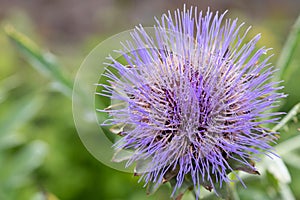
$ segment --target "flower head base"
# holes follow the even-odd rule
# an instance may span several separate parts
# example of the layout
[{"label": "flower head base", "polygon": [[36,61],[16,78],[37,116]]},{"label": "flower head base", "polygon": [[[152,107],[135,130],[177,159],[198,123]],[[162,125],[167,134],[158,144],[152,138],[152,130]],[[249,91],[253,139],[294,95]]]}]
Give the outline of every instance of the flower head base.
[{"label": "flower head base", "polygon": [[228,173],[241,170],[254,174],[258,174],[252,161],[256,154],[271,152],[269,143],[276,139],[275,134],[262,125],[275,122],[277,113],[266,113],[270,108],[274,107],[275,101],[284,95],[275,92],[281,88],[275,87],[275,83],[270,82],[274,70],[268,61],[269,57],[263,59],[268,49],[263,48],[255,50],[256,42],[260,39],[260,34],[244,44],[243,41],[249,29],[241,34],[240,30],[243,24],[238,25],[236,20],[223,20],[225,13],[221,15],[209,11],[205,14],[192,8],[190,10],[176,11],[174,15],[170,13],[162,16],[161,20],[156,20],[155,35],[148,34],[143,27],[137,27],[132,34],[132,41],[127,41],[122,52],[127,62],[127,66],[111,58],[110,67],[115,68],[117,74],[107,70],[106,76],[110,79],[101,94],[116,101],[106,110],[112,118],[107,120],[107,124],[119,128],[115,132],[124,137],[114,145],[118,149],[129,150],[133,152],[128,158],[128,165],[137,162],[136,171],[146,182],[159,184],[168,181],[174,182],[174,189],[173,196],[181,188],[184,182],[188,182],[191,187],[199,189],[201,185],[210,190],[219,188],[225,182],[229,182]]}]

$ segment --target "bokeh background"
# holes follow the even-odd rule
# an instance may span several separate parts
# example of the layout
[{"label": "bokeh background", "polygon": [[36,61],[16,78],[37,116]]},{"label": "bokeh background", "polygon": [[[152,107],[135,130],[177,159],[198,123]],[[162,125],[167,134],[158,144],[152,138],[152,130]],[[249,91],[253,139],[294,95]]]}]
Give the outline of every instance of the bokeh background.
[{"label": "bokeh background", "polygon": [[[73,81],[76,72],[84,58],[98,43],[112,35],[130,29],[139,24],[150,26],[154,24],[154,16],[160,17],[165,11],[183,7],[183,2],[178,0],[171,1],[150,0],[89,0],[85,1],[73,0],[0,0],[0,163],[0,199],[52,199],[73,200],[90,199],[113,200],[168,199],[170,192],[167,185],[163,186],[155,195],[147,196],[143,187],[143,183],[137,183],[139,179],[131,174],[119,172],[109,168],[102,164],[90,155],[81,142],[75,128],[72,115],[71,99],[57,87],[50,75],[46,76],[40,69],[32,67],[32,63],[9,38],[3,29],[9,25],[35,42],[43,52],[55,53],[60,72]],[[269,0],[261,1],[231,0],[199,1],[185,1],[188,7],[194,4],[200,10],[206,10],[208,6],[214,11],[222,11],[229,10],[228,16],[234,18],[238,17],[242,21],[246,21],[246,25],[252,25],[251,35],[262,32],[262,38],[258,45],[274,48],[272,62],[276,64],[289,33],[300,12],[300,0]],[[267,173],[261,177],[250,178],[247,182],[248,190],[238,186],[240,199],[284,199],[284,192],[292,192],[295,199],[300,199],[300,148],[295,148],[290,156],[286,156],[284,160],[292,178],[287,191],[280,191],[279,181],[271,174]],[[291,66],[284,76],[285,93],[290,94],[282,105],[280,110],[287,112],[300,101],[300,48],[297,44],[290,63]],[[282,135],[279,144],[299,135],[297,115],[282,131]],[[291,198],[287,193],[286,199]]]}]

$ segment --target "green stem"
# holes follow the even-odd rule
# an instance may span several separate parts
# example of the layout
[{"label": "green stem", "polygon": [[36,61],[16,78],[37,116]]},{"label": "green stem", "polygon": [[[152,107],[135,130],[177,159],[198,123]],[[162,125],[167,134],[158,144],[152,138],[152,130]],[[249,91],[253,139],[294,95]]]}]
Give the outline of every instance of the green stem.
[{"label": "green stem", "polygon": [[298,40],[298,38],[300,34],[300,16],[299,16],[296,21],[291,30],[287,40],[286,41],[284,45],[278,60],[276,64],[277,68],[280,69],[278,73],[274,76],[274,81],[279,81],[284,79],[285,77],[286,79],[286,73],[289,69],[290,63],[295,52],[297,46]]}]

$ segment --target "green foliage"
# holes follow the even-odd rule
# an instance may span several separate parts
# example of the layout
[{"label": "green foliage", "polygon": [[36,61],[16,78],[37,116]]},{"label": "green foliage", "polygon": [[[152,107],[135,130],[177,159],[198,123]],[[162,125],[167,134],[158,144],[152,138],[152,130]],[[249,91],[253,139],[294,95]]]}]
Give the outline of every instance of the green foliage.
[{"label": "green foliage", "polygon": [[[14,107],[10,108],[9,111],[2,113],[2,117],[0,125],[0,164],[1,168],[0,173],[0,199],[14,199],[19,198],[24,195],[27,196],[26,192],[21,190],[29,186],[36,188],[30,177],[37,168],[41,166],[47,153],[47,146],[45,142],[39,140],[31,141],[27,140],[20,130],[20,128],[34,116],[40,108],[42,99],[38,96],[34,97],[25,97],[13,103]],[[17,194],[16,191],[22,191]],[[33,193],[30,195],[34,195],[34,191]]]},{"label": "green foliage", "polygon": [[276,81],[283,80],[287,80],[289,76],[288,76],[291,71],[297,67],[296,65],[291,65],[291,63],[293,56],[294,56],[300,41],[300,16],[299,16],[296,21],[292,28],[288,37],[281,51],[281,53],[276,64],[276,66],[279,70],[279,72],[275,78]]},{"label": "green foliage", "polygon": [[21,33],[17,31],[10,25],[5,26],[5,31],[7,35],[12,42],[24,56],[27,61],[40,72],[48,76],[53,79],[59,83],[59,88],[62,92],[68,96],[71,96],[72,94],[73,83],[70,79],[66,77],[62,71],[62,68],[57,61],[54,55],[49,52],[44,52],[34,43],[27,37]]}]

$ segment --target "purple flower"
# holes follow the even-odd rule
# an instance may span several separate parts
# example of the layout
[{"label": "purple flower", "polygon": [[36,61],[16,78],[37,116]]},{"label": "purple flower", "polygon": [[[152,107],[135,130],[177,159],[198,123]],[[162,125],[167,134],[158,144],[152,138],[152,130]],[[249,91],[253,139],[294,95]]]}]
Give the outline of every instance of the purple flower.
[{"label": "purple flower", "polygon": [[242,24],[238,24],[237,20],[224,19],[224,14],[213,13],[208,10],[206,14],[197,12],[197,8],[188,10],[175,11],[173,16],[170,12],[163,15],[154,28],[154,33],[149,33],[141,26],[137,27],[132,34],[132,40],[123,44],[124,48],[121,52],[126,61],[126,65],[110,57],[111,63],[108,68],[105,76],[109,78],[108,84],[104,84],[102,95],[112,98],[112,105],[105,110],[111,116],[104,124],[113,125],[112,131],[122,136],[115,146],[117,150],[127,150],[131,152],[127,164],[130,165],[136,162],[136,172],[148,184],[154,183],[156,187],[165,182],[170,181],[174,189],[172,196],[186,184],[196,189],[198,196],[200,186],[217,191],[223,183],[230,181],[228,174],[237,170],[241,170],[255,174],[259,174],[253,163],[259,153],[269,154],[273,152],[269,143],[276,141],[276,135],[267,128],[266,124],[276,122],[279,113],[272,113],[268,112],[284,94],[275,92],[282,87],[276,87],[276,83],[270,81],[274,73],[274,69],[269,62],[266,54],[269,49],[263,48],[257,49],[256,44],[260,37],[260,34],[245,43],[247,31],[241,31]]}]

